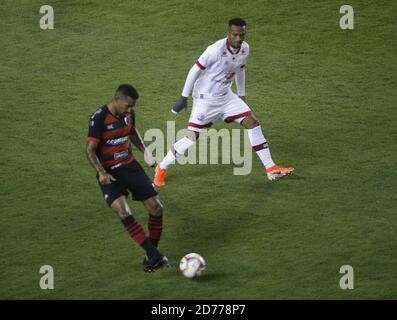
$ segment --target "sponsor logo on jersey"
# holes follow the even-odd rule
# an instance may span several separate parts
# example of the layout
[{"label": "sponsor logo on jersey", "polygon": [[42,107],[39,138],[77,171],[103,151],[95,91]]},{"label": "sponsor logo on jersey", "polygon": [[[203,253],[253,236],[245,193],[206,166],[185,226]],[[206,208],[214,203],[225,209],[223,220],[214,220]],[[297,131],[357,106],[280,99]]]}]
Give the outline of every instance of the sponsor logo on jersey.
[{"label": "sponsor logo on jersey", "polygon": [[125,143],[127,141],[128,141],[129,136],[126,136],[122,137],[114,139],[108,139],[106,142],[106,144],[111,145],[119,145]]},{"label": "sponsor logo on jersey", "polygon": [[114,160],[118,160],[124,158],[128,156],[130,152],[130,150],[124,150],[124,151],[117,153],[114,154]]},{"label": "sponsor logo on jersey", "polygon": [[114,125],[112,124],[108,125],[107,125],[106,129],[107,127],[107,130],[111,130],[114,129]]}]

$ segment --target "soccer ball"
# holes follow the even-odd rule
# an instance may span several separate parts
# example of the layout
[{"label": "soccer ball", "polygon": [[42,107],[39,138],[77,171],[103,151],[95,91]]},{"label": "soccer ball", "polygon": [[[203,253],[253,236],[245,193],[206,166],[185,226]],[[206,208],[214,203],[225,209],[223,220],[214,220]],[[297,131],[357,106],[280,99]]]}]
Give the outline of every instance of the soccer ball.
[{"label": "soccer ball", "polygon": [[189,253],[182,258],[179,265],[181,273],[186,277],[188,278],[192,278],[200,276],[205,269],[205,261],[202,256],[196,253]]}]

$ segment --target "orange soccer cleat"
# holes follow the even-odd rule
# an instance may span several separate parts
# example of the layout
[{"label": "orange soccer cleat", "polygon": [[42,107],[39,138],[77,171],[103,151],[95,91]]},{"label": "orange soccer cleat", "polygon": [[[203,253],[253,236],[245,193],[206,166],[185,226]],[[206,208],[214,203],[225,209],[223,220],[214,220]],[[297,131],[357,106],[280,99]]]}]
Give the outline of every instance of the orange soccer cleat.
[{"label": "orange soccer cleat", "polygon": [[153,182],[156,187],[163,187],[165,184],[165,180],[167,172],[167,170],[165,169],[161,169],[159,165],[157,165],[155,169],[155,176]]},{"label": "orange soccer cleat", "polygon": [[268,179],[272,181],[275,180],[279,179],[284,176],[291,174],[294,170],[294,168],[287,168],[275,165],[265,170],[267,174]]}]

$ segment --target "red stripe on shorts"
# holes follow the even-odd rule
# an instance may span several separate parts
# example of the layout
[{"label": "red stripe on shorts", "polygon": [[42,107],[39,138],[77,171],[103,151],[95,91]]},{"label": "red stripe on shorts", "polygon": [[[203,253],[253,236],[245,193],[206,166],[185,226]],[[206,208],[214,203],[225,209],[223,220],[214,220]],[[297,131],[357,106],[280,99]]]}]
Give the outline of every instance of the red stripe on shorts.
[{"label": "red stripe on shorts", "polygon": [[252,111],[249,111],[242,113],[232,116],[226,118],[223,120],[227,123],[229,123],[237,119],[242,118],[248,116],[252,114]]},{"label": "red stripe on shorts", "polygon": [[212,122],[209,123],[204,125],[197,124],[192,122],[188,122],[188,126],[196,128],[206,128],[211,126],[212,124]]}]

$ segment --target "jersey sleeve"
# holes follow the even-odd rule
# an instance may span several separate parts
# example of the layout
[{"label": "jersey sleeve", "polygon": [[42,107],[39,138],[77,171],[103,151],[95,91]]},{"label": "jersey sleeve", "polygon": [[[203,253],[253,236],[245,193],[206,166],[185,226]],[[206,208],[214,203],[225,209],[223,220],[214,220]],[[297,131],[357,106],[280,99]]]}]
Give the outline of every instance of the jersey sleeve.
[{"label": "jersey sleeve", "polygon": [[89,122],[89,126],[88,130],[87,141],[91,141],[98,142],[102,139],[101,138],[103,131],[104,126],[103,123],[103,118],[101,113],[96,112],[90,117]]},{"label": "jersey sleeve", "polygon": [[185,98],[189,97],[191,91],[197,79],[203,70],[198,66],[197,61],[196,64],[192,66],[192,67],[190,70],[186,79],[184,87],[182,92],[182,96],[187,97]]},{"label": "jersey sleeve", "polygon": [[218,57],[217,56],[216,51],[211,47],[213,46],[209,46],[196,61],[196,65],[202,70],[204,70],[209,67],[214,63],[215,63]]}]

